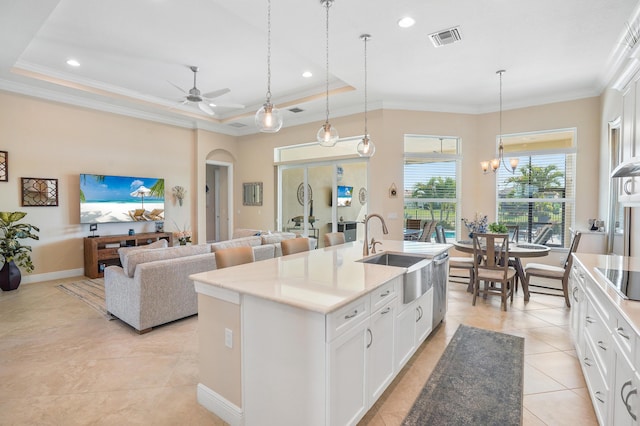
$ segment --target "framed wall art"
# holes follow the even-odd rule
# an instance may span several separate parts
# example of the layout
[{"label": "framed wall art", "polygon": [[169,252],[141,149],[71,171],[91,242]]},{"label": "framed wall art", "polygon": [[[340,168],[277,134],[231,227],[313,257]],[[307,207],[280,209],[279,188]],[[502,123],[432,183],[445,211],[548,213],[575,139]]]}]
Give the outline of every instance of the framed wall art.
[{"label": "framed wall art", "polygon": [[0,151],[0,182],[7,182],[8,180],[8,152],[6,151]]},{"label": "framed wall art", "polygon": [[58,206],[58,179],[44,178],[34,178],[24,177],[21,178],[22,184],[22,206],[34,207],[41,206]]}]

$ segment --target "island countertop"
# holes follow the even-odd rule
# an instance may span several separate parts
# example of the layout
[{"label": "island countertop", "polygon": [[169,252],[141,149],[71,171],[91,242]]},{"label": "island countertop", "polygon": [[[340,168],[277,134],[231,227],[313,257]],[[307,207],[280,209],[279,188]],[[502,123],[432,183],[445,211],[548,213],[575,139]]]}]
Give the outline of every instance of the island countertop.
[{"label": "island countertop", "polygon": [[[198,293],[206,293],[219,288],[243,295],[249,295],[320,313],[327,314],[340,308],[404,273],[405,268],[357,262],[362,259],[362,242],[355,241],[349,243],[237,266],[231,268],[219,269],[191,275]],[[452,245],[409,241],[382,240],[382,245],[378,247],[378,253],[385,251],[407,253],[430,258],[448,250]]]}]

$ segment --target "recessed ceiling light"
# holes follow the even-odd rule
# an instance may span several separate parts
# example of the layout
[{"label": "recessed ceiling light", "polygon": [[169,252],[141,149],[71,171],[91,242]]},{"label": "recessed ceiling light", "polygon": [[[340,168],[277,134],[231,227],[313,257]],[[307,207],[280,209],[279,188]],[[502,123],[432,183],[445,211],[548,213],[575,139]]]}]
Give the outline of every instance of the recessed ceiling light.
[{"label": "recessed ceiling light", "polygon": [[80,65],[80,64],[77,60],[73,59],[70,59],[66,61],[67,64],[74,67],[79,67]]},{"label": "recessed ceiling light", "polygon": [[307,71],[303,72],[302,76],[305,78],[309,78],[313,76],[313,75],[310,71]]},{"label": "recessed ceiling light", "polygon": [[414,25],[415,24],[415,20],[413,18],[409,17],[404,17],[398,21],[398,26],[402,28],[408,28]]}]

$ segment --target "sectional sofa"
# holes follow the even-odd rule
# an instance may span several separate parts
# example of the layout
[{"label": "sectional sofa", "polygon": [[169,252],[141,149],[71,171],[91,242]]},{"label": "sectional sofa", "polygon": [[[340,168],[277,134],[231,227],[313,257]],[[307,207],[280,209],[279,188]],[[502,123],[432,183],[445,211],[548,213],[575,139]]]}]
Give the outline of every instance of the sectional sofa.
[{"label": "sectional sofa", "polygon": [[[110,266],[106,268],[104,277],[106,306],[108,312],[131,326],[141,334],[149,331],[156,326],[197,314],[197,299],[193,282],[188,278],[191,274],[216,269],[215,254],[216,250],[232,247],[249,246],[253,248],[255,260],[258,261],[282,255],[280,240],[297,237],[294,233],[269,233],[263,234],[255,230],[236,231],[233,239],[216,243],[170,247],[166,247],[166,241],[162,240],[148,246],[120,249],[121,266]],[[310,240],[310,248],[315,248],[316,240]],[[248,236],[242,234],[253,234]]]}]

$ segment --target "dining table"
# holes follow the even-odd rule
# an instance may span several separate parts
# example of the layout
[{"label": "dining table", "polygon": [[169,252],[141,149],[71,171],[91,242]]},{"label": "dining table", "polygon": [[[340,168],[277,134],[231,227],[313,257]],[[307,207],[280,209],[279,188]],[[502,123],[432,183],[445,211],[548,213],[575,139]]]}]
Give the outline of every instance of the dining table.
[{"label": "dining table", "polygon": [[[509,258],[513,260],[513,265],[522,285],[524,296],[524,300],[528,301],[530,296],[529,291],[528,284],[521,260],[523,258],[530,258],[547,256],[551,249],[547,246],[539,244],[529,243],[521,242],[523,243],[509,243]],[[473,240],[463,240],[452,243],[457,251],[474,254]]]}]

